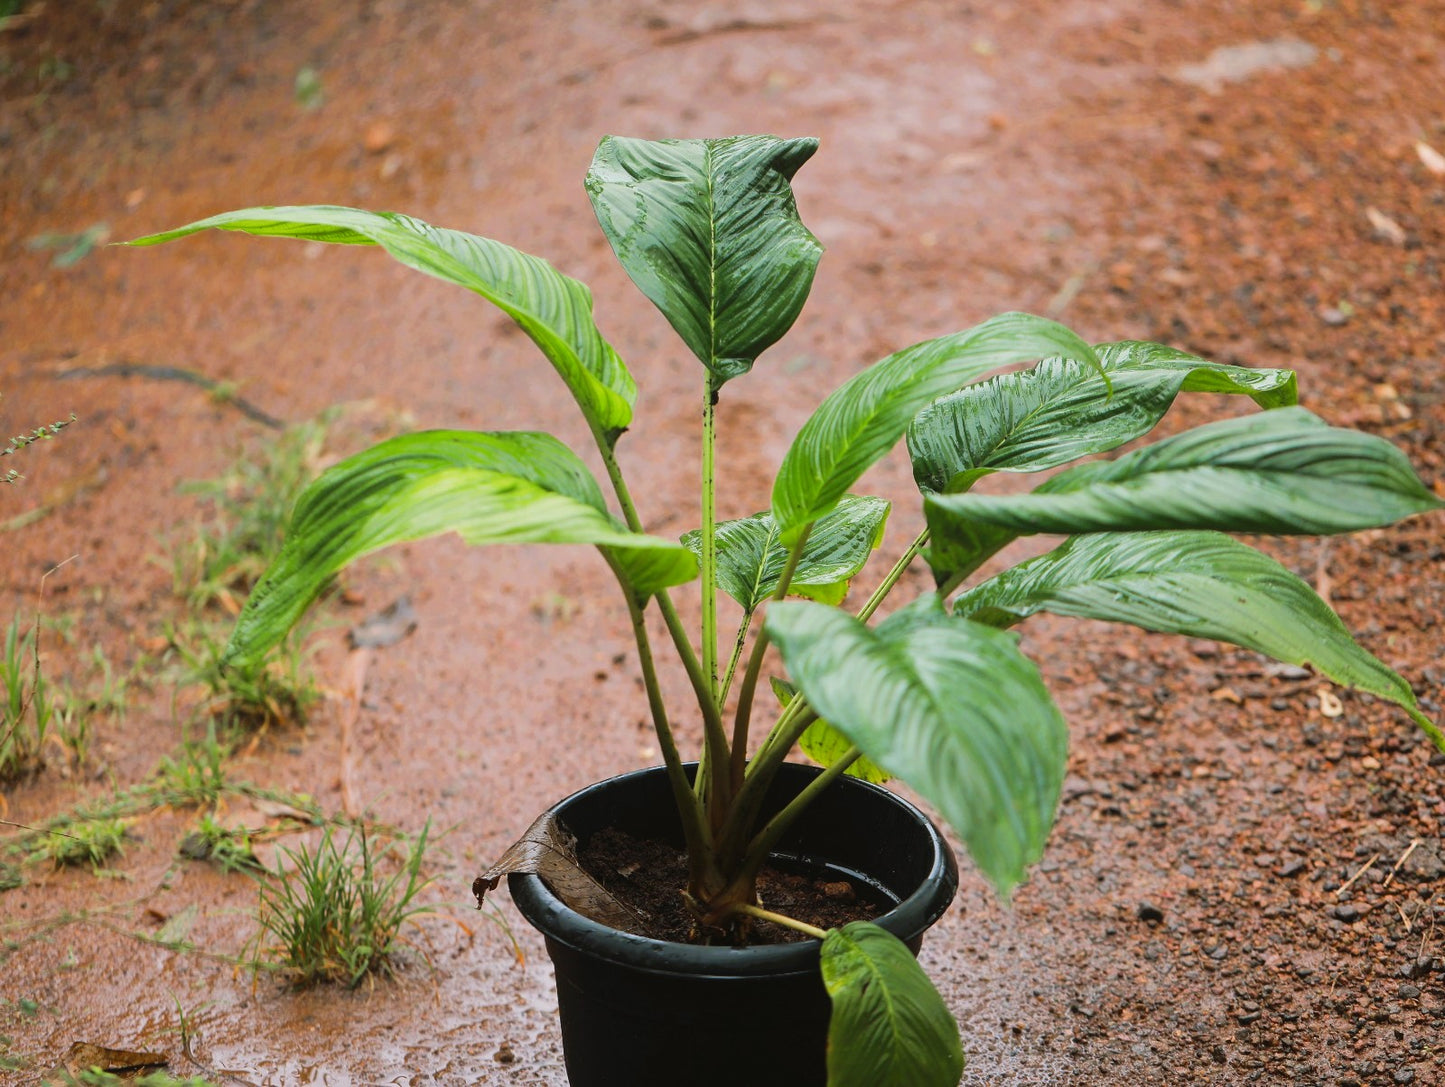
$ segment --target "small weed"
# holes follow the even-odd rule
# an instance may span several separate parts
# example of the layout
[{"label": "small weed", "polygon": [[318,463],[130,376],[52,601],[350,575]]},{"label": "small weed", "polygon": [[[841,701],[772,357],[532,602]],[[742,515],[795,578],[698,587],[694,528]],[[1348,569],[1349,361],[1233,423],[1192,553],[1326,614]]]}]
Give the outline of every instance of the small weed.
[{"label": "small weed", "polygon": [[220,478],[183,484],[183,492],[200,495],[211,511],[194,537],[174,549],[172,568],[174,591],[196,609],[218,605],[234,616],[242,599],[281,545],[285,522],[297,497],[316,474],[332,416],[328,413],[313,421],[289,428],[257,458],[241,456]]},{"label": "small weed", "polygon": [[61,1078],[48,1078],[42,1083],[56,1087],[215,1087],[212,1081],[199,1077],[177,1078],[164,1071],[151,1072],[138,1078],[122,1077],[114,1073],[96,1069],[91,1069],[77,1074],[66,1072],[61,1073]]},{"label": "small weed", "polygon": [[[44,233],[31,238],[27,244],[31,250],[55,250],[56,254],[50,263],[53,268],[63,269],[71,267],[87,257],[99,246],[103,246],[110,236],[110,229],[107,223],[98,223],[82,231],[73,233]],[[50,69],[52,82],[60,83],[68,79],[71,69],[67,63],[58,58],[53,58]],[[46,70],[46,65],[42,62],[42,72]]]},{"label": "small weed", "polygon": [[10,782],[36,770],[42,765],[42,749],[56,711],[48,685],[39,667],[34,627],[22,636],[18,616],[13,618],[5,631],[3,647],[0,651],[0,783]]},{"label": "small weed", "polygon": [[[22,449],[36,442],[50,439],[56,435],[71,422],[76,421],[73,413],[70,420],[57,422],[36,428],[27,433],[10,437],[0,449],[0,458],[17,454]],[[0,472],[0,483],[14,483],[19,477],[19,473],[12,468]]]},{"label": "small weed", "polygon": [[314,68],[308,66],[300,69],[297,73],[295,81],[295,95],[297,103],[308,111],[320,108],[324,103],[325,96],[321,77]]},{"label": "small weed", "polygon": [[221,661],[223,646],[217,636],[199,624],[192,624],[183,630],[171,626],[167,636],[185,664],[182,683],[202,686],[207,693],[202,713],[224,734],[258,731],[273,725],[304,724],[322,694],[305,664],[304,632],[289,638],[259,665],[222,668]]},{"label": "small weed", "polygon": [[185,739],[176,757],[165,756],[158,767],[154,796],[159,803],[175,806],[213,806],[229,788],[224,762],[230,753],[230,747],[217,739],[215,721],[208,723],[205,739],[199,740]]},{"label": "small weed", "polygon": [[197,830],[186,836],[180,844],[179,851],[185,857],[198,860],[208,860],[226,873],[258,869],[260,865],[253,851],[249,834],[243,826],[229,829],[221,825],[208,815],[203,815]]},{"label": "small weed", "polygon": [[420,869],[427,846],[429,823],[409,849],[403,850],[399,869],[385,878],[376,869],[376,863],[386,851],[376,852],[366,830],[352,828],[339,846],[329,826],[314,850],[281,850],[291,865],[260,885],[259,925],[252,957],[253,969],[276,969],[301,985],[332,981],[354,987],[370,972],[391,972],[390,958],[401,947],[400,930],[404,923],[433,909],[413,901],[430,880],[421,878]]},{"label": "small weed", "polygon": [[56,868],[87,863],[97,872],[111,856],[123,851],[125,824],[121,819],[96,819],[72,824],[67,831],[51,833],[39,838],[32,854],[34,859],[49,858]]}]

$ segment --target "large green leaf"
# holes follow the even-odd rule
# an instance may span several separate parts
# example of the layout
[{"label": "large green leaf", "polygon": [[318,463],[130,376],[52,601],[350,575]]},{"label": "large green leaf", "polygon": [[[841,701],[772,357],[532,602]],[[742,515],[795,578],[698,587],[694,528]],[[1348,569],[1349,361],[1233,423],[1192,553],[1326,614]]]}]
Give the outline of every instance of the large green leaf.
[{"label": "large green leaf", "polygon": [[612,441],[630,424],[636,389],[625,364],[601,335],[593,321],[591,293],[584,284],[563,275],[545,261],[489,239],[437,227],[401,214],[328,206],[252,208],[220,214],[179,228],[135,239],[128,245],[151,245],[211,229],[343,244],[378,244],[400,263],[477,293],[505,311],[536,344],[560,374],[590,423]]},{"label": "large green leaf", "polygon": [[[837,507],[813,527],[789,585],[789,593],[831,604],[841,603],[849,584],[881,542],[891,504],[875,497],[848,495],[841,499]],[[750,614],[775,591],[788,560],[789,550],[781,544],[775,522],[768,511],[716,525],[718,586]],[[701,558],[701,530],[694,530],[682,536],[681,543]]]},{"label": "large green leaf", "polygon": [[1159,344],[1128,341],[1095,346],[1103,372],[1075,359],[1050,358],[1029,369],[1008,373],[965,387],[928,405],[915,417],[906,434],[916,481],[925,494],[964,490],[978,476],[994,471],[1030,472],[1052,468],[1090,454],[1112,450],[1148,432],[1159,422],[1181,390],[1248,394],[1266,409],[1294,404],[1297,390],[1292,370],[1250,369],[1213,363]]},{"label": "large green leaf", "polygon": [[898,938],[870,922],[855,922],[827,932],[820,952],[823,982],[832,1002],[827,1054],[828,1087],[957,1087],[965,1062],[957,1023],[908,948]]},{"label": "large green leaf", "polygon": [[600,224],[629,277],[656,305],[711,374],[715,387],[747,371],[759,354],[787,332],[807,298],[822,247],[799,219],[789,181],[817,148],[816,139],[783,140],[772,136],[740,136],[723,139],[649,140],[607,137],[599,145],[585,182]]},{"label": "large green leaf", "polygon": [[356,559],[391,544],[455,531],[473,544],[535,542],[595,544],[606,549],[640,595],[696,577],[696,562],[689,551],[670,541],[630,532],[609,515],[596,482],[579,459],[556,439],[546,434],[431,431],[394,437],[328,468],[298,499],[282,548],[242,609],[223,662],[242,666],[256,663],[282,638],[337,571]]},{"label": "large green leaf", "polygon": [[829,396],[803,425],[785,456],[773,489],[772,510],[784,544],[789,545],[813,522],[828,512],[868,467],[885,455],[901,439],[913,417],[928,403],[1007,363],[1059,354],[1092,363],[1096,361],[1091,347],[1063,325],[1025,313],[1002,314],[966,331],[917,344],[885,358],[855,376]]},{"label": "large green leaf", "polygon": [[[798,745],[807,756],[822,767],[828,767],[841,760],[853,750],[853,742],[819,717],[810,724],[799,738]],[[844,770],[844,774],[881,785],[890,779],[890,775],[865,756],[859,756]],[[772,690],[784,708],[797,696],[796,687],[778,677],[769,677]]]},{"label": "large green leaf", "polygon": [[1445,506],[1417,479],[1404,455],[1386,440],[1357,431],[1331,427],[1302,408],[1282,408],[1254,416],[1232,419],[1199,427],[1107,462],[1090,462],[1062,471],[1028,495],[990,496],[970,493],[929,497],[925,502],[930,530],[941,540],[957,529],[975,533],[965,522],[990,524],[1017,533],[1076,533],[1184,528],[1276,534],[1331,534],[1390,524],[1403,517]]},{"label": "large green leaf", "polygon": [[1052,824],[1065,768],[1067,737],[1065,725],[1033,665],[1019,650],[1015,637],[980,624],[945,615],[938,598],[930,594],[872,629],[835,608],[805,602],[770,604],[765,627],[780,650],[793,680],[815,710],[884,770],[902,779],[933,804],[962,837],[979,868],[1005,897],[1023,877],[1025,867],[1039,857]]},{"label": "large green leaf", "polygon": [[955,598],[955,614],[997,626],[1007,626],[1039,611],[1132,624],[1149,630],[1209,638],[1240,645],[1291,664],[1309,664],[1335,682],[1361,689],[1402,706],[1441,745],[1441,731],[1421,712],[1408,682],[1357,644],[1335,612],[1303,582],[1276,561],[1227,536],[1211,532],[1148,532],[1076,535],[1055,550],[1002,573]]}]

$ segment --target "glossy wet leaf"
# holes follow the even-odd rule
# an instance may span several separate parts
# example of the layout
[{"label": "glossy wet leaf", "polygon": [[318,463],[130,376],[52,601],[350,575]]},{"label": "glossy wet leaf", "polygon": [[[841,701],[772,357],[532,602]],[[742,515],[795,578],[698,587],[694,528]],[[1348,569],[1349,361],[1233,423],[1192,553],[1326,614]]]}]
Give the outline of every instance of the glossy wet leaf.
[{"label": "glossy wet leaf", "polygon": [[1202,426],[1107,462],[1090,462],[1063,471],[1027,495],[987,496],[974,493],[934,496],[926,500],[928,522],[935,539],[946,539],[956,526],[969,522],[990,524],[1017,533],[1076,533],[1162,529],[1197,529],[1276,534],[1331,534],[1387,525],[1409,515],[1445,506],[1418,480],[1403,454],[1387,441],[1361,432],[1331,427],[1301,408],[1285,408]]},{"label": "glossy wet leaf", "polygon": [[[875,497],[844,495],[835,509],[814,525],[789,585],[788,593],[831,604],[840,603],[846,595],[849,584],[881,542],[891,504]],[[717,524],[717,585],[750,613],[775,592],[787,563],[789,552],[783,545],[770,512],[761,512],[745,518]],[[682,536],[681,543],[700,558],[701,532],[697,529]]]},{"label": "glossy wet leaf", "polygon": [[1273,559],[1229,537],[1213,532],[1144,532],[1075,536],[1053,551],[1001,573],[954,599],[955,614],[1004,627],[1040,611],[1083,618],[1123,622],[1154,631],[1213,639],[1239,645],[1295,665],[1309,664],[1336,683],[1366,691],[1402,706],[1440,745],[1441,733],[1419,710],[1416,698],[1406,680],[1358,645],[1334,611],[1304,582]]},{"label": "glossy wet leaf", "polygon": [[574,910],[601,923],[632,932],[645,930],[645,922],[629,907],[594,879],[579,863],[576,854],[576,839],[561,825],[554,812],[548,811],[539,816],[522,836],[508,848],[500,859],[476,878],[472,889],[480,908],[487,892],[496,888],[503,876],[513,873],[528,873],[540,876],[557,897]]},{"label": "glossy wet leaf", "polygon": [[926,596],[872,629],[837,609],[800,601],[770,605],[765,627],[780,650],[793,681],[818,713],[885,771],[903,780],[935,806],[963,839],[977,865],[1005,897],[1041,853],[1053,821],[1066,761],[1067,734],[1064,723],[1032,663],[1020,651],[1013,635],[945,614],[936,596]]},{"label": "glossy wet leaf", "polygon": [[911,952],[897,937],[870,922],[855,922],[827,932],[821,951],[821,972],[832,1006],[827,1047],[828,1087],[956,1087],[962,1075],[964,1062],[958,1024]]},{"label": "glossy wet leaf", "polygon": [[[798,739],[798,746],[812,761],[825,768],[839,761],[852,751],[854,746],[851,740],[820,718],[813,721]],[[877,784],[883,784],[892,777],[866,756],[859,756],[844,770],[844,774]],[[798,693],[793,685],[777,677],[770,677],[770,684],[782,707],[786,707]]]},{"label": "glossy wet leaf", "polygon": [[553,364],[592,426],[612,441],[630,424],[636,392],[634,382],[623,361],[601,335],[593,320],[591,291],[583,284],[559,273],[548,262],[487,238],[434,226],[406,215],[330,206],[260,207],[224,213],[175,229],[136,239],[126,244],[140,246],[156,244],[211,229],[341,244],[379,245],[402,264],[478,293],[509,315]]},{"label": "glossy wet leaf", "polygon": [[902,437],[913,418],[928,403],[1005,364],[1058,354],[1092,363],[1095,357],[1090,346],[1063,325],[1027,314],[1009,312],[962,332],[914,345],[873,364],[832,393],[802,426],[785,456],[774,485],[771,508],[784,545],[792,544],[808,524],[827,514],[867,468],[886,454]]},{"label": "glossy wet leaf", "polygon": [[799,219],[789,181],[817,148],[817,140],[761,136],[653,141],[609,136],[601,141],[587,176],[587,189],[601,227],[630,278],[660,310],[719,385],[749,370],[758,355],[788,331],[805,301],[823,248]]},{"label": "glossy wet leaf", "polygon": [[297,500],[282,548],[243,607],[222,662],[229,666],[254,666],[278,643],[336,572],[354,560],[388,545],[457,531],[468,543],[587,543],[606,548],[641,596],[696,576],[696,561],[684,547],[663,539],[631,533],[612,518],[590,473],[574,454],[549,434],[431,431],[392,438],[339,463],[321,475]]},{"label": "glossy wet leaf", "polygon": [[1103,373],[1086,363],[1066,358],[1049,358],[1029,369],[1004,374],[973,384],[937,400],[920,411],[908,429],[907,440],[916,481],[925,494],[962,490],[980,475],[995,471],[1029,472],[1050,469],[1086,455],[1110,451],[1152,430],[1181,391],[1202,391],[1249,395],[1265,409],[1291,405],[1296,399],[1295,375],[1290,370],[1254,369],[1216,364],[1159,344],[1128,341],[1095,346]]}]

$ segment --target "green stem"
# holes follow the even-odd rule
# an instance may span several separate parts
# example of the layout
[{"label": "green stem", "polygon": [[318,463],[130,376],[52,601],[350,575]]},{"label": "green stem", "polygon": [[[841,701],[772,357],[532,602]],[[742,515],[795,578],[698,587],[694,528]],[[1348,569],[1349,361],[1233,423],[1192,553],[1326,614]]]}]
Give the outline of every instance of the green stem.
[{"label": "green stem", "polygon": [[826,937],[826,931],[801,921],[746,903],[738,903],[730,907],[730,912],[743,914],[757,919],[774,923],[794,930],[820,940]]},{"label": "green stem", "polygon": [[718,696],[719,705],[725,708],[732,681],[746,643],[746,639],[755,611],[747,611],[742,617],[728,665]]},{"label": "green stem", "polygon": [[831,764],[819,774],[769,821],[749,842],[742,866],[742,878],[750,880],[761,867],[784,832],[815,798],[847,770],[863,753],[854,745],[842,757]]},{"label": "green stem", "polygon": [[[697,798],[690,787],[668,718],[656,672],[642,610],[627,579],[610,554],[603,551],[622,586],[632,624],[640,665],[655,731],[682,824],[691,866],[695,868],[711,863],[712,853],[711,831]],[[693,871],[693,882],[697,882],[700,872]]]},{"label": "green stem", "polygon": [[702,714],[705,733],[706,755],[703,766],[699,767],[698,782],[702,782],[708,761],[717,760],[717,765],[728,765],[727,739],[716,698],[708,683],[703,669],[693,649],[676,608],[665,593],[658,593],[659,608],[692,685]]},{"label": "green stem", "polygon": [[[747,763],[747,746],[751,715],[758,679],[770,639],[764,629],[755,641],[740,690],[731,746],[731,787],[734,794],[742,785]],[[785,567],[771,599],[776,601],[783,599],[798,565],[812,525],[808,524],[790,550]]]},{"label": "green stem", "polygon": [[702,439],[701,498],[701,548],[700,563],[701,583],[702,667],[715,699],[717,690],[717,633],[716,594],[717,555],[716,546],[715,469],[715,410],[717,398],[717,388],[710,374],[704,384]]},{"label": "green stem", "polygon": [[929,538],[929,531],[926,527],[909,546],[905,552],[890,570],[883,580],[857,614],[859,620],[865,622],[872,616],[878,607],[896,585],[904,573],[928,542]]},{"label": "green stem", "polygon": [[[683,626],[675,606],[665,589],[657,594],[658,606],[681,661],[693,687],[703,719],[708,753],[722,765],[727,765],[726,735],[723,729],[718,702]],[[603,433],[594,429],[593,434],[627,525],[631,531],[642,533],[644,529],[610,442]],[[704,766],[700,767],[697,780],[699,797],[704,791]]]}]

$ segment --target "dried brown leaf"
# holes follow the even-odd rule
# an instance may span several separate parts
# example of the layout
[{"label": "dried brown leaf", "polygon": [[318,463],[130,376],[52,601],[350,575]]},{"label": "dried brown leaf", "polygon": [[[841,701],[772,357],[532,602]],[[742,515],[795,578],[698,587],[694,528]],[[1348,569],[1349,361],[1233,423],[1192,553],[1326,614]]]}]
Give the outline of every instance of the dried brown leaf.
[{"label": "dried brown leaf", "polygon": [[544,879],[553,892],[569,907],[599,922],[621,930],[637,931],[645,926],[642,918],[608,891],[579,866],[575,852],[576,840],[561,825],[553,812],[547,812],[536,819],[521,838],[508,848],[499,861],[474,880],[473,891],[480,907],[487,892],[496,888],[502,876],[515,872],[536,874]]},{"label": "dried brown leaf", "polygon": [[70,1048],[63,1062],[49,1073],[48,1077],[68,1073],[73,1076],[97,1067],[104,1072],[117,1073],[166,1067],[167,1057],[163,1054],[122,1050],[85,1042],[74,1042]]}]

